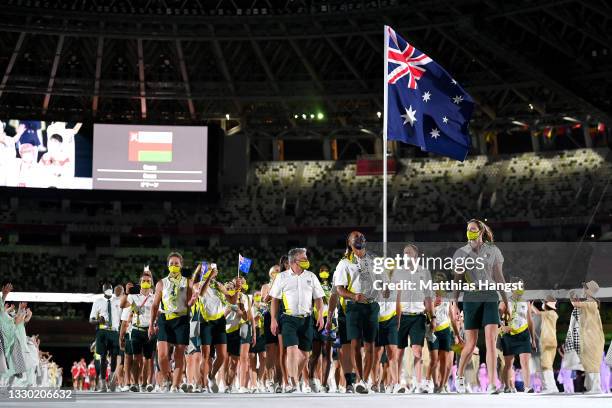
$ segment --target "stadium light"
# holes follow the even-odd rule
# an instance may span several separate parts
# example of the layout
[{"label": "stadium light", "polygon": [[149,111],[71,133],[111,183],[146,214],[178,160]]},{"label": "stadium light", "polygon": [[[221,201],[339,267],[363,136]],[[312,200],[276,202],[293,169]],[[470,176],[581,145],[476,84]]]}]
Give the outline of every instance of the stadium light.
[{"label": "stadium light", "polygon": [[563,119],[570,122],[579,123],[579,120],[576,119],[572,117],[566,116],[564,116]]},{"label": "stadium light", "polygon": [[225,115],[226,119],[226,120],[230,120],[230,114],[228,113]]},{"label": "stadium light", "polygon": [[319,120],[323,120],[324,118],[324,114],[320,112],[318,113],[317,114],[317,119]]},{"label": "stadium light", "polygon": [[512,124],[513,124],[524,127],[528,127],[529,126],[525,123],[520,121],[514,120],[513,119]]},{"label": "stadium light", "polygon": [[294,116],[294,119],[298,119],[299,117],[298,113],[297,115],[296,113]]},{"label": "stadium light", "polygon": [[307,118],[306,114],[302,114],[302,117],[305,121]]},{"label": "stadium light", "polygon": [[310,114],[310,119],[314,119],[315,117],[315,115],[314,114]]},{"label": "stadium light", "polygon": [[379,119],[381,118],[382,114],[379,110],[376,114]]},{"label": "stadium light", "polygon": [[534,110],[534,105],[532,103],[528,103],[530,104],[528,105],[530,110]]}]

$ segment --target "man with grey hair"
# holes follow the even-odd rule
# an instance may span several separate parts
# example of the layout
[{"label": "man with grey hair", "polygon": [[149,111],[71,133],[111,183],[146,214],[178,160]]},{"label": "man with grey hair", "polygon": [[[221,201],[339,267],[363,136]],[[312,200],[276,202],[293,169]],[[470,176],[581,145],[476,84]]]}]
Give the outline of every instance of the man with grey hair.
[{"label": "man with grey hair", "polygon": [[[323,310],[323,302],[324,292],[316,275],[308,270],[310,266],[305,248],[296,248],[289,251],[288,255],[289,261],[289,269],[277,275],[269,292],[272,299],[271,310],[271,330],[274,335],[278,334],[278,323],[277,319],[279,307],[279,300],[283,300],[283,312],[281,316],[283,345],[287,350],[287,367],[289,382],[285,389],[286,394],[296,391],[299,376],[308,360],[308,355],[312,349],[312,342],[314,334],[312,320],[312,304],[314,300],[317,310]],[[324,326],[323,314],[320,313],[317,320],[317,329],[322,330]]]}]

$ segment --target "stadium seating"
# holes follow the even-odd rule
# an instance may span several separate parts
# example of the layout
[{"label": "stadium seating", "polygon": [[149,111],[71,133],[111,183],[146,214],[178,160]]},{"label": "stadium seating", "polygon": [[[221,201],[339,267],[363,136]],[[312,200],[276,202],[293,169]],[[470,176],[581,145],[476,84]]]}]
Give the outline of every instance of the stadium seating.
[{"label": "stadium seating", "polygon": [[[355,162],[305,161],[301,162],[253,162],[246,185],[223,190],[219,203],[190,201],[173,203],[169,207],[162,201],[126,202],[116,206],[109,202],[32,200],[20,198],[17,202],[6,196],[0,197],[0,224],[8,229],[25,226],[31,231],[44,225],[70,232],[105,231],[131,235],[137,228],[190,230],[193,226],[218,230],[218,235],[249,234],[255,239],[235,241],[253,243],[243,247],[236,247],[216,238],[199,249],[184,244],[186,263],[190,267],[203,258],[220,264],[223,278],[230,278],[237,270],[236,254],[240,252],[255,259],[251,279],[257,283],[265,282],[268,268],[288,249],[259,241],[259,235],[285,234],[291,231],[313,231],[332,228],[343,231],[356,227],[363,228],[380,226],[382,214],[382,178],[378,176],[355,176]],[[529,153],[505,157],[474,156],[463,162],[437,158],[400,159],[396,174],[389,179],[389,231],[438,231],[442,225],[458,226],[474,216],[494,223],[517,222],[550,227],[590,218],[612,173],[609,149],[580,149],[536,154]],[[61,246],[60,240],[52,246],[7,245],[6,238],[0,247],[0,254],[7,261],[0,263],[0,276],[18,276],[20,285],[30,290],[97,291],[102,277],[117,283],[136,278],[146,263],[156,272],[163,268],[168,245],[140,245],[120,243],[117,247],[97,243],[81,247]],[[342,249],[316,248],[311,248],[315,263],[326,262],[332,265],[341,257]],[[597,213],[607,216],[612,213],[610,193],[604,196]]]}]

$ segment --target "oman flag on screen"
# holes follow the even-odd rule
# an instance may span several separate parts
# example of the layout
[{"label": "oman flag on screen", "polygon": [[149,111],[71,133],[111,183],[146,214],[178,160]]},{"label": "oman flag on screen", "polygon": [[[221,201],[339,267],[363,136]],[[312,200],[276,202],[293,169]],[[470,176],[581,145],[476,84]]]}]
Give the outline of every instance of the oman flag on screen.
[{"label": "oman flag on screen", "polygon": [[129,161],[142,162],[172,162],[172,140],[173,136],[172,132],[156,131],[129,131],[129,150],[128,148]]}]

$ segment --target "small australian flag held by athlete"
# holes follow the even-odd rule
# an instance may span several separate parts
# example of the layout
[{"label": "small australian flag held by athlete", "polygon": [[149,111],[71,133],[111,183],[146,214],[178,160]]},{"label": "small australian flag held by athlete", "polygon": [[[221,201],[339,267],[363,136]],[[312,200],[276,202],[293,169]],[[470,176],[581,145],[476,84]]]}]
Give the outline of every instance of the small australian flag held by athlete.
[{"label": "small australian flag held by athlete", "polygon": [[244,274],[248,274],[249,272],[250,267],[252,263],[252,259],[244,257],[240,254],[239,255],[239,271],[243,272]]},{"label": "small australian flag held by athlete", "polygon": [[385,111],[383,128],[387,135],[388,140],[397,140],[420,147],[424,151],[435,153],[462,161],[466,158],[471,142],[468,130],[468,124],[474,108],[474,102],[471,96],[439,65],[428,56],[411,45],[397,34],[391,27],[385,26]]}]

